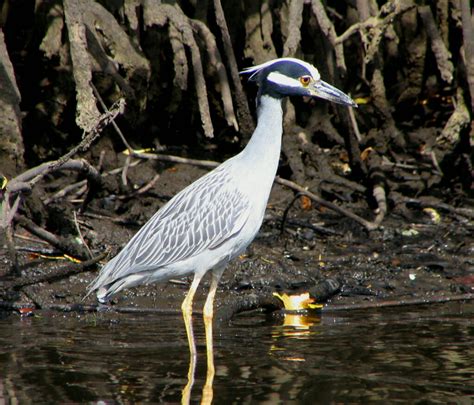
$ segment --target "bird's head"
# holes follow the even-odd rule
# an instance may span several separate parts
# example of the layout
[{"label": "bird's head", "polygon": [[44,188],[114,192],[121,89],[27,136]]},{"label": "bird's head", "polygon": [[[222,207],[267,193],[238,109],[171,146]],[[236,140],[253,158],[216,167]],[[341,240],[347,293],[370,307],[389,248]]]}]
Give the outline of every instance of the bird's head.
[{"label": "bird's head", "polygon": [[247,68],[241,73],[246,74],[251,74],[250,80],[257,81],[260,87],[259,92],[260,95],[267,95],[276,98],[281,98],[289,96],[301,96],[316,97],[328,100],[339,104],[356,107],[357,105],[350,97],[338,89],[321,80],[319,72],[313,65],[295,58],[279,58],[253,67]]}]

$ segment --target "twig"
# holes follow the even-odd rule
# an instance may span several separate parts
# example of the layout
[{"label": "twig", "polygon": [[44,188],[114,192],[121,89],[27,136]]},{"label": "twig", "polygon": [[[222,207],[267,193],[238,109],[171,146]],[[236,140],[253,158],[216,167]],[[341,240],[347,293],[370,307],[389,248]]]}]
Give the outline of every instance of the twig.
[{"label": "twig", "polygon": [[91,251],[83,236],[78,222],[77,217],[76,211],[73,211],[73,215],[74,223],[78,233],[78,235],[83,245],[87,250],[89,254],[89,258],[92,258],[93,256]]},{"label": "twig", "polygon": [[438,162],[435,152],[432,149],[429,153],[429,155],[433,164],[434,168],[437,170],[440,175],[443,175],[443,172]]},{"label": "twig", "polygon": [[16,238],[30,242],[42,244],[47,245],[49,245],[46,241],[28,236],[15,233],[14,236]]},{"label": "twig", "polygon": [[162,161],[166,161],[176,163],[188,164],[202,167],[213,168],[217,167],[220,163],[215,161],[194,159],[179,157],[179,156],[159,154],[144,153],[133,151],[132,156],[139,158],[145,159],[149,159]]},{"label": "twig", "polygon": [[[127,149],[127,150],[132,151],[133,149],[128,142],[120,129],[115,121],[115,119],[113,119],[112,121],[111,119],[111,124],[121,139]],[[110,111],[107,107],[100,94],[92,82],[91,85],[95,95],[97,98],[102,108],[105,113],[110,113]],[[101,159],[103,155],[102,150],[101,155]],[[99,168],[101,162],[99,160]]]},{"label": "twig", "polygon": [[396,203],[411,204],[419,205],[421,207],[435,208],[459,215],[467,218],[474,219],[474,211],[473,209],[458,207],[454,207],[445,203],[428,202],[418,199],[401,196],[395,200]]},{"label": "twig", "polygon": [[[35,254],[42,256],[47,256],[48,258],[52,257],[57,258],[55,257],[61,256],[62,260],[65,257],[60,255],[63,253],[58,250],[49,248],[45,248],[28,246],[22,246],[16,245],[15,247],[16,251],[21,252],[23,252]],[[32,238],[28,238],[31,240],[37,243],[39,242],[48,244],[46,242]],[[16,239],[19,235],[15,235]]]},{"label": "twig", "polygon": [[286,223],[289,225],[295,226],[301,228],[305,228],[310,229],[321,234],[332,235],[343,236],[343,233],[334,230],[329,228],[317,225],[312,224],[307,222],[295,219],[292,219],[288,220],[287,218]]},{"label": "twig", "polygon": [[379,225],[381,224],[387,212],[387,208],[386,195],[385,189],[382,184],[376,184],[378,185],[374,186],[373,193],[374,199],[376,200],[378,208],[377,209],[376,217],[373,222],[374,224]]},{"label": "twig", "polygon": [[386,166],[399,168],[403,169],[414,170],[428,170],[432,171],[433,169],[432,165],[431,165],[424,163],[420,163],[419,165],[415,165],[396,162],[391,162],[386,156],[382,156],[382,159],[381,166]]},{"label": "twig", "polygon": [[157,181],[159,180],[160,176],[159,174],[156,174],[148,183],[141,187],[136,191],[136,194],[142,194],[153,188]]},{"label": "twig", "polygon": [[107,257],[108,253],[105,252],[99,255],[81,263],[70,263],[48,274],[44,275],[17,278],[10,284],[6,287],[17,289],[27,286],[45,282],[51,282],[59,280],[90,270],[100,261]]},{"label": "twig", "polygon": [[17,215],[16,220],[21,226],[34,235],[48,242],[49,244],[73,257],[78,258],[84,258],[84,254],[81,248],[77,245],[75,245],[62,238],[59,237],[40,227],[29,219],[21,215]]},{"label": "twig", "polygon": [[103,220],[107,220],[115,223],[122,224],[129,223],[129,221],[127,221],[119,217],[115,217],[88,212],[85,212],[81,214],[83,216],[96,219]]},{"label": "twig", "polygon": [[289,211],[295,202],[303,195],[305,195],[304,193],[298,192],[293,198],[287,206],[284,211],[282,217],[280,227],[280,233],[282,234],[284,231],[285,226],[287,219],[287,218]]},{"label": "twig", "polygon": [[117,196],[118,201],[119,200],[127,200],[133,197],[134,196],[142,194],[146,192],[152,188],[156,183],[159,180],[160,176],[159,174],[156,174],[148,183],[143,186],[132,193],[122,196]]},{"label": "twig", "polygon": [[125,186],[127,186],[128,182],[127,178],[128,170],[129,167],[131,162],[131,154],[127,155],[124,166],[122,172],[121,178],[122,180],[122,184]]},{"label": "twig", "polygon": [[[78,145],[73,148],[67,153],[55,161],[49,162],[43,165],[49,165],[39,172],[37,176],[30,181],[30,185],[34,185],[46,175],[61,168],[69,159],[79,151],[84,151],[88,149],[92,143],[100,134],[104,128],[120,114],[123,114],[125,107],[125,99],[121,99],[112,106],[109,112],[102,114],[89,134],[86,135]],[[37,167],[43,166],[41,165]]]},{"label": "twig", "polygon": [[306,195],[310,198],[317,203],[327,207],[359,223],[365,227],[369,231],[377,229],[379,225],[378,223],[368,221],[353,213],[335,204],[323,199],[322,198],[307,190],[303,187],[291,181],[276,176],[276,182]]},{"label": "twig", "polygon": [[[17,211],[20,199],[18,195],[12,207],[10,207],[9,196],[8,189],[5,195],[4,200],[1,205],[0,232],[4,229],[5,231],[5,241],[7,245],[8,253],[12,261],[12,268],[15,273],[19,273],[18,263],[18,259],[14,248],[12,219],[16,212]],[[0,246],[3,245],[3,238],[0,233]]]},{"label": "twig", "polygon": [[24,172],[13,179],[10,182],[7,186],[7,191],[11,193],[15,192],[17,183],[21,184],[27,182],[30,188],[34,185],[38,178],[44,177],[45,175],[58,170],[71,170],[84,172],[84,173],[91,181],[100,182],[100,175],[94,167],[89,164],[85,159],[78,159],[76,160],[69,160],[69,161],[60,163],[59,160],[47,162],[32,168]]},{"label": "twig", "polygon": [[419,298],[414,298],[395,300],[383,300],[379,301],[350,304],[328,304],[320,310],[325,313],[327,312],[346,311],[351,310],[366,309],[390,307],[410,306],[417,305],[424,305],[458,301],[463,301],[474,300],[474,293],[470,293],[466,294],[462,294],[446,296],[439,296]]},{"label": "twig", "polygon": [[[83,180],[78,182],[77,182],[67,186],[57,192],[52,196],[45,200],[44,199],[44,204],[47,205],[52,201],[56,200],[63,197],[67,194],[78,188],[82,187],[86,184],[87,180]],[[111,170],[102,174],[102,177],[106,177],[110,175],[114,175],[123,171],[123,167],[119,167]],[[141,163],[140,159],[130,163],[130,167],[134,167]]]},{"label": "twig", "polygon": [[376,217],[373,221],[374,224],[379,225],[381,224],[387,212],[386,185],[387,182],[384,173],[381,169],[382,163],[382,157],[375,151],[371,148],[367,148],[364,152],[365,157],[364,158],[366,166],[368,169],[368,175],[372,188],[372,194],[377,204]]},{"label": "twig", "polygon": [[354,112],[354,108],[348,108],[348,112],[349,114],[350,120],[353,130],[355,136],[358,142],[360,143],[362,142],[362,138],[355,116]]}]

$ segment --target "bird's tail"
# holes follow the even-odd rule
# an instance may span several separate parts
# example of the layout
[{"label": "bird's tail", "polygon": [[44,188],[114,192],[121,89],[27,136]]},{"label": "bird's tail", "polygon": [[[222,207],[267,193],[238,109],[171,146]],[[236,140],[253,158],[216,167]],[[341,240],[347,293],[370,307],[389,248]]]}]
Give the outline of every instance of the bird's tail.
[{"label": "bird's tail", "polygon": [[115,280],[111,283],[102,285],[100,278],[95,280],[89,285],[88,291],[83,300],[87,298],[92,292],[96,291],[96,297],[100,303],[105,303],[109,301],[113,295],[126,288],[129,288],[146,282],[145,280],[149,278],[149,274],[132,274],[119,279]]}]

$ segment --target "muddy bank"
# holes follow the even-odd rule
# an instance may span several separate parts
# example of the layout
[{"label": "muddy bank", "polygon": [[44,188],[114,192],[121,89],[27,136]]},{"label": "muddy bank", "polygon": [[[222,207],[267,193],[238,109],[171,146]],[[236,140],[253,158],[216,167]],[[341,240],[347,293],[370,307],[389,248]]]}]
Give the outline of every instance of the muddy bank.
[{"label": "muddy bank", "polygon": [[[294,198],[294,192],[275,183],[261,231],[246,253],[232,262],[224,273],[217,297],[217,303],[222,315],[251,308],[249,297],[255,301],[253,306],[275,309],[279,306],[278,300],[272,297],[273,292],[297,293],[311,291],[316,299],[336,303],[350,303],[422,297],[433,297],[474,292],[474,257],[473,222],[453,212],[411,204],[393,206],[380,229],[369,232],[352,220],[300,199],[288,209]],[[207,171],[191,165],[156,164],[144,161],[128,169],[129,185],[115,194],[94,199],[84,212],[76,214],[76,223],[70,222],[82,201],[72,196],[60,203],[52,202],[48,209],[56,212],[57,224],[48,225],[60,234],[77,233],[76,225],[81,231],[81,236],[94,258],[105,252],[113,256],[154,212],[179,190]],[[87,286],[97,273],[101,263],[84,268],[64,258],[63,254],[23,229],[18,229],[14,239],[19,258],[21,274],[11,274],[6,250],[2,251],[0,299],[21,306],[42,308],[54,305],[95,304],[94,296],[83,300]],[[154,308],[178,312],[191,280],[181,279],[146,287],[132,289],[116,296],[116,305],[123,307]],[[69,179],[59,178],[45,184],[44,191],[50,195],[70,184]],[[359,203],[347,204],[349,209],[368,219],[375,215]],[[143,179],[151,179],[158,173],[160,178],[146,191],[136,195],[132,191],[143,186]],[[201,308],[208,285],[207,277],[198,293],[196,309]]]}]

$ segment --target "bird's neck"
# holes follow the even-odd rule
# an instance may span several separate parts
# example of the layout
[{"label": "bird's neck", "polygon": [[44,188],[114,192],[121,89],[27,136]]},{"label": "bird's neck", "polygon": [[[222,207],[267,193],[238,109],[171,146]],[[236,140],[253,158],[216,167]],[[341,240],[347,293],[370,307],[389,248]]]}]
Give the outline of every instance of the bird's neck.
[{"label": "bird's neck", "polygon": [[257,126],[248,144],[242,152],[243,157],[249,160],[250,167],[255,167],[267,171],[272,171],[274,176],[277,170],[281,147],[281,141],[283,129],[282,125],[283,115],[281,104],[281,99],[274,98],[263,94],[258,100],[258,119]]}]

